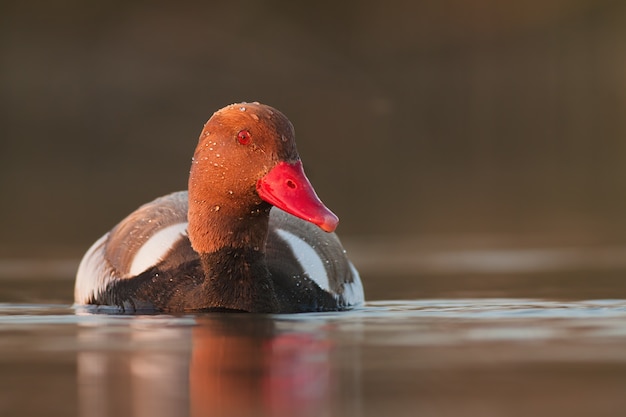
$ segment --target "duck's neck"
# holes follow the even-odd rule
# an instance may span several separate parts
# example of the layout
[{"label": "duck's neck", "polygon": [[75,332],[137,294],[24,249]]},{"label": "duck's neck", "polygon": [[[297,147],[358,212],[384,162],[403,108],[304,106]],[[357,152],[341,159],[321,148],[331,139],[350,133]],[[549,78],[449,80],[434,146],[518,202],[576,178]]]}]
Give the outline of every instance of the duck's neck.
[{"label": "duck's neck", "polygon": [[243,208],[222,202],[196,200],[192,201],[191,193],[188,214],[188,233],[193,249],[199,253],[211,253],[230,248],[254,248],[256,252],[264,252],[268,232],[269,214],[271,207],[268,203],[261,202],[251,207]]},{"label": "duck's neck", "polygon": [[265,260],[265,247],[268,231],[270,205],[261,201],[253,206],[242,209],[228,201],[220,202],[205,200],[193,200],[190,192],[188,234],[194,250],[199,253],[201,263],[204,274],[201,295],[207,302],[207,308],[214,308],[268,313],[277,311],[277,301],[273,285]]}]

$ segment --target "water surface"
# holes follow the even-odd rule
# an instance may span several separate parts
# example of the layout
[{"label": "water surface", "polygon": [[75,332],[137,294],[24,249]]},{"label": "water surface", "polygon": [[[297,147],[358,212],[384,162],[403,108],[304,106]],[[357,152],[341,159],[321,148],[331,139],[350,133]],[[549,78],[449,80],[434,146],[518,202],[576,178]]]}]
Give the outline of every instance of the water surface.
[{"label": "water surface", "polygon": [[619,415],[626,410],[626,300],[550,301],[546,300],[481,298],[377,301],[351,312],[290,315],[215,314],[172,316],[114,316],[85,314],[65,304],[0,303],[0,415],[95,416],[180,416],[189,415],[244,416],[334,416],[427,415],[438,416]]},{"label": "water surface", "polygon": [[489,241],[483,246],[465,241],[396,240],[349,243],[349,252],[363,274],[368,304],[349,312],[288,315],[219,314],[134,316],[96,315],[71,307],[75,260],[0,259],[0,416],[207,416],[523,416],[626,416],[626,246],[553,246]]}]

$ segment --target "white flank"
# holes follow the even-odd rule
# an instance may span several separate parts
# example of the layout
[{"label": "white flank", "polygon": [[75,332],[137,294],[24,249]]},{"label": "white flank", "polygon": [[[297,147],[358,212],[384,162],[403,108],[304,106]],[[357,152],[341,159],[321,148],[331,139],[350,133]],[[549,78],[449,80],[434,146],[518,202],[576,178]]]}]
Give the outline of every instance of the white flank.
[{"label": "white flank", "polygon": [[313,247],[305,241],[297,236],[283,229],[276,229],[276,231],[281,238],[289,245],[291,249],[306,275],[315,282],[322,289],[326,291],[330,291],[329,281],[326,269],[322,260]]},{"label": "white flank", "polygon": [[364,292],[361,280],[358,272],[351,262],[349,262],[350,267],[353,278],[353,282],[348,283],[344,283],[344,290],[342,296],[346,305],[354,306],[362,304],[364,301]]},{"label": "white flank", "polygon": [[186,236],[187,222],[183,223],[177,223],[160,230],[146,241],[140,248],[134,257],[129,273],[132,277],[138,275],[161,261],[166,254],[170,251],[173,246],[181,237]]},{"label": "white flank", "polygon": [[104,243],[110,234],[106,233],[92,245],[83,257],[79,265],[76,277],[75,288],[74,293],[75,303],[80,304],[86,304],[93,295],[104,290],[109,282],[114,279],[112,275],[112,271],[109,264],[103,259],[104,247]]}]

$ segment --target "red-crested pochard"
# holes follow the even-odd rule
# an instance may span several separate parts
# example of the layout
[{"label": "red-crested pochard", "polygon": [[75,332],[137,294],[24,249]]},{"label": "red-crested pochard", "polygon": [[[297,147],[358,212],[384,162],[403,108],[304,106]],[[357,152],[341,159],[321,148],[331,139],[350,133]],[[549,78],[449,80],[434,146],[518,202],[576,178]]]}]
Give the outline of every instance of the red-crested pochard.
[{"label": "red-crested pochard", "polygon": [[339,240],[333,232],[339,219],[320,201],[304,173],[295,143],[293,126],[283,114],[274,108],[257,103],[240,103],[228,106],[216,112],[204,126],[192,162],[187,191],[175,192],[141,206],[93,244],[80,262],[75,283],[75,304],[80,305],[96,305],[111,306],[122,312],[240,311],[264,313],[287,313],[344,310],[363,304],[364,296],[359,274],[347,257]]}]

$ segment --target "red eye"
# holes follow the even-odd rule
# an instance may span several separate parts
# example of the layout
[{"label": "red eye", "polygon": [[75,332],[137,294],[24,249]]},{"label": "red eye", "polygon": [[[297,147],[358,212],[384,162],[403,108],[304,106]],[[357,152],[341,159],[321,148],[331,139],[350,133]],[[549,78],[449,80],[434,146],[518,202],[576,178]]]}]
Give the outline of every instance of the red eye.
[{"label": "red eye", "polygon": [[237,135],[237,139],[239,143],[243,145],[247,145],[251,143],[251,135],[249,131],[247,130],[241,130]]}]

